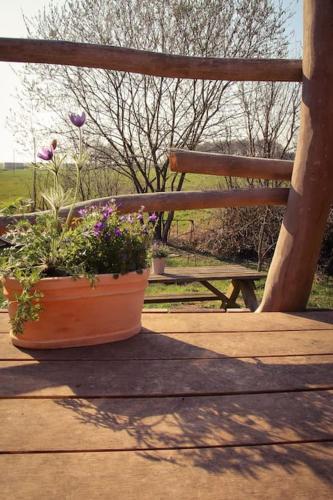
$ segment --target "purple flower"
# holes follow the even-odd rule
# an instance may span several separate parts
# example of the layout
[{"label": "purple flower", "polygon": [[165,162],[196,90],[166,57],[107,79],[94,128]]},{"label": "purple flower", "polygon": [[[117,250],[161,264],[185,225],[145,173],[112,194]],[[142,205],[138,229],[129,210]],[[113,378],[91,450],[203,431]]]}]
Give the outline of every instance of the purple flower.
[{"label": "purple flower", "polygon": [[151,222],[156,222],[158,218],[158,216],[154,213],[150,215],[148,219],[150,223]]},{"label": "purple flower", "polygon": [[52,147],[48,148],[49,147],[43,147],[38,153],[37,155],[38,157],[39,158],[46,161],[51,160],[53,157],[54,151]]},{"label": "purple flower", "polygon": [[74,113],[70,113],[69,116],[71,122],[74,126],[79,127],[79,128],[83,126],[86,120],[86,117],[85,112],[81,112],[83,113],[80,115]]},{"label": "purple flower", "polygon": [[113,208],[111,207],[106,207],[108,206],[104,207],[103,206],[103,210],[102,214],[105,219],[109,217],[113,212]]},{"label": "purple flower", "polygon": [[143,217],[142,213],[138,213],[137,217],[137,221],[138,219],[141,223],[143,221]]},{"label": "purple flower", "polygon": [[116,237],[120,237],[122,234],[122,232],[119,228],[115,228],[115,231],[114,232]]},{"label": "purple flower", "polygon": [[103,222],[97,222],[94,227],[94,235],[96,236],[100,236],[105,227]]},{"label": "purple flower", "polygon": [[89,211],[85,208],[82,208],[78,210],[78,214],[82,217],[86,215],[88,212]]}]

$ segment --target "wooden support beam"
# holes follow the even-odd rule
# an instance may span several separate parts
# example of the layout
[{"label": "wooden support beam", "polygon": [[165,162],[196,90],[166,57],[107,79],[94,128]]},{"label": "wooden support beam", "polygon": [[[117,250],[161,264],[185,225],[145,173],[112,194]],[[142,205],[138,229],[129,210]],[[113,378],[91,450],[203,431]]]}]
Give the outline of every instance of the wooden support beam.
[{"label": "wooden support beam", "polygon": [[173,149],[169,155],[169,162],[171,170],[175,172],[194,173],[223,176],[231,176],[249,178],[253,178],[277,180],[290,180],[292,175],[293,163],[292,161],[276,159],[260,158],[211,153]]},{"label": "wooden support beam", "polygon": [[56,64],[115,70],[164,77],[214,80],[247,81],[302,81],[301,60],[285,59],[230,59],[182,56],[104,45],[58,41],[6,38],[0,38],[0,61]]},{"label": "wooden support beam", "polygon": [[301,118],[301,125],[287,208],[272,263],[269,271],[263,298],[259,311],[300,311],[305,309],[309,297],[316,268],[322,239],[330,207],[333,200],[333,66],[332,62],[333,46],[333,0],[304,0],[304,37],[303,84]]},{"label": "wooden support beam", "polygon": [[[137,194],[123,195],[97,199],[87,201],[76,204],[73,214],[78,215],[80,209],[93,205],[102,206],[113,200],[117,205],[120,213],[127,213],[136,211],[143,205],[146,212],[154,212],[199,209],[235,207],[270,205],[286,205],[289,191],[287,188],[263,188],[261,189],[251,189],[220,191],[169,192],[161,193]],[[13,223],[21,219],[25,219],[34,221],[38,213],[32,213],[9,216],[0,216],[0,230],[4,231],[8,224]],[[69,206],[60,210],[60,214],[64,216],[68,214]]]}]

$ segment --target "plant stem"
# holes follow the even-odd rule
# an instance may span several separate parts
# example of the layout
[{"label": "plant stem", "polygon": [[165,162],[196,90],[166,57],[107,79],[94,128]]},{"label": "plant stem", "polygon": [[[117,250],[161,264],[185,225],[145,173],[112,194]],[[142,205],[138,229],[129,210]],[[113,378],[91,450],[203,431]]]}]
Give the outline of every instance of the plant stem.
[{"label": "plant stem", "polygon": [[66,229],[69,227],[72,217],[73,210],[77,200],[81,177],[80,166],[82,159],[82,135],[81,128],[79,128],[79,152],[78,159],[76,162],[76,183],[74,195],[74,199],[68,214],[65,224],[64,229]]}]

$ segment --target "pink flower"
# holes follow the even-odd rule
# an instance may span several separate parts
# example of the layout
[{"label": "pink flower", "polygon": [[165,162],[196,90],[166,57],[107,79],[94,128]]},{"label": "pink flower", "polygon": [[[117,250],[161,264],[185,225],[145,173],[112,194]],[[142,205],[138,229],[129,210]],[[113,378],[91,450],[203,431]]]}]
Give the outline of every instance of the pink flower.
[{"label": "pink flower", "polygon": [[151,222],[156,222],[158,218],[158,216],[154,213],[150,215],[148,219],[150,223]]},{"label": "pink flower", "polygon": [[44,147],[38,152],[37,156],[41,159],[47,161],[51,160],[53,157],[54,151],[53,147],[47,148],[48,147]]}]

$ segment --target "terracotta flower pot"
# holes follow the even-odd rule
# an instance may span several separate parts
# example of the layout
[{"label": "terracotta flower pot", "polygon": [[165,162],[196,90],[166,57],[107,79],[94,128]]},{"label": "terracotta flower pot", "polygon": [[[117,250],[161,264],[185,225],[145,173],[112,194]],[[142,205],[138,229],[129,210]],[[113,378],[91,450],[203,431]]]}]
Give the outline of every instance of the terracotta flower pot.
[{"label": "terracotta flower pot", "polygon": [[154,274],[160,274],[164,273],[166,259],[163,257],[158,258],[154,257],[152,261],[152,270]]},{"label": "terracotta flower pot", "polygon": [[[95,287],[91,287],[87,279],[83,278],[75,280],[69,277],[53,278],[46,278],[39,281],[35,288],[45,294],[41,300],[42,310],[38,321],[30,321],[25,323],[23,333],[17,335],[11,331],[11,337],[13,344],[21,347],[38,349],[57,348],[90,345],[116,341],[128,338],[138,333],[141,328],[141,315],[144,298],[144,291],[147,285],[149,271],[145,269],[143,273],[132,272],[115,278],[112,274],[98,275],[98,280]],[[4,293],[9,301],[9,316],[14,317],[17,308],[16,294],[20,293],[20,285],[15,279],[7,278],[4,285]]]}]

